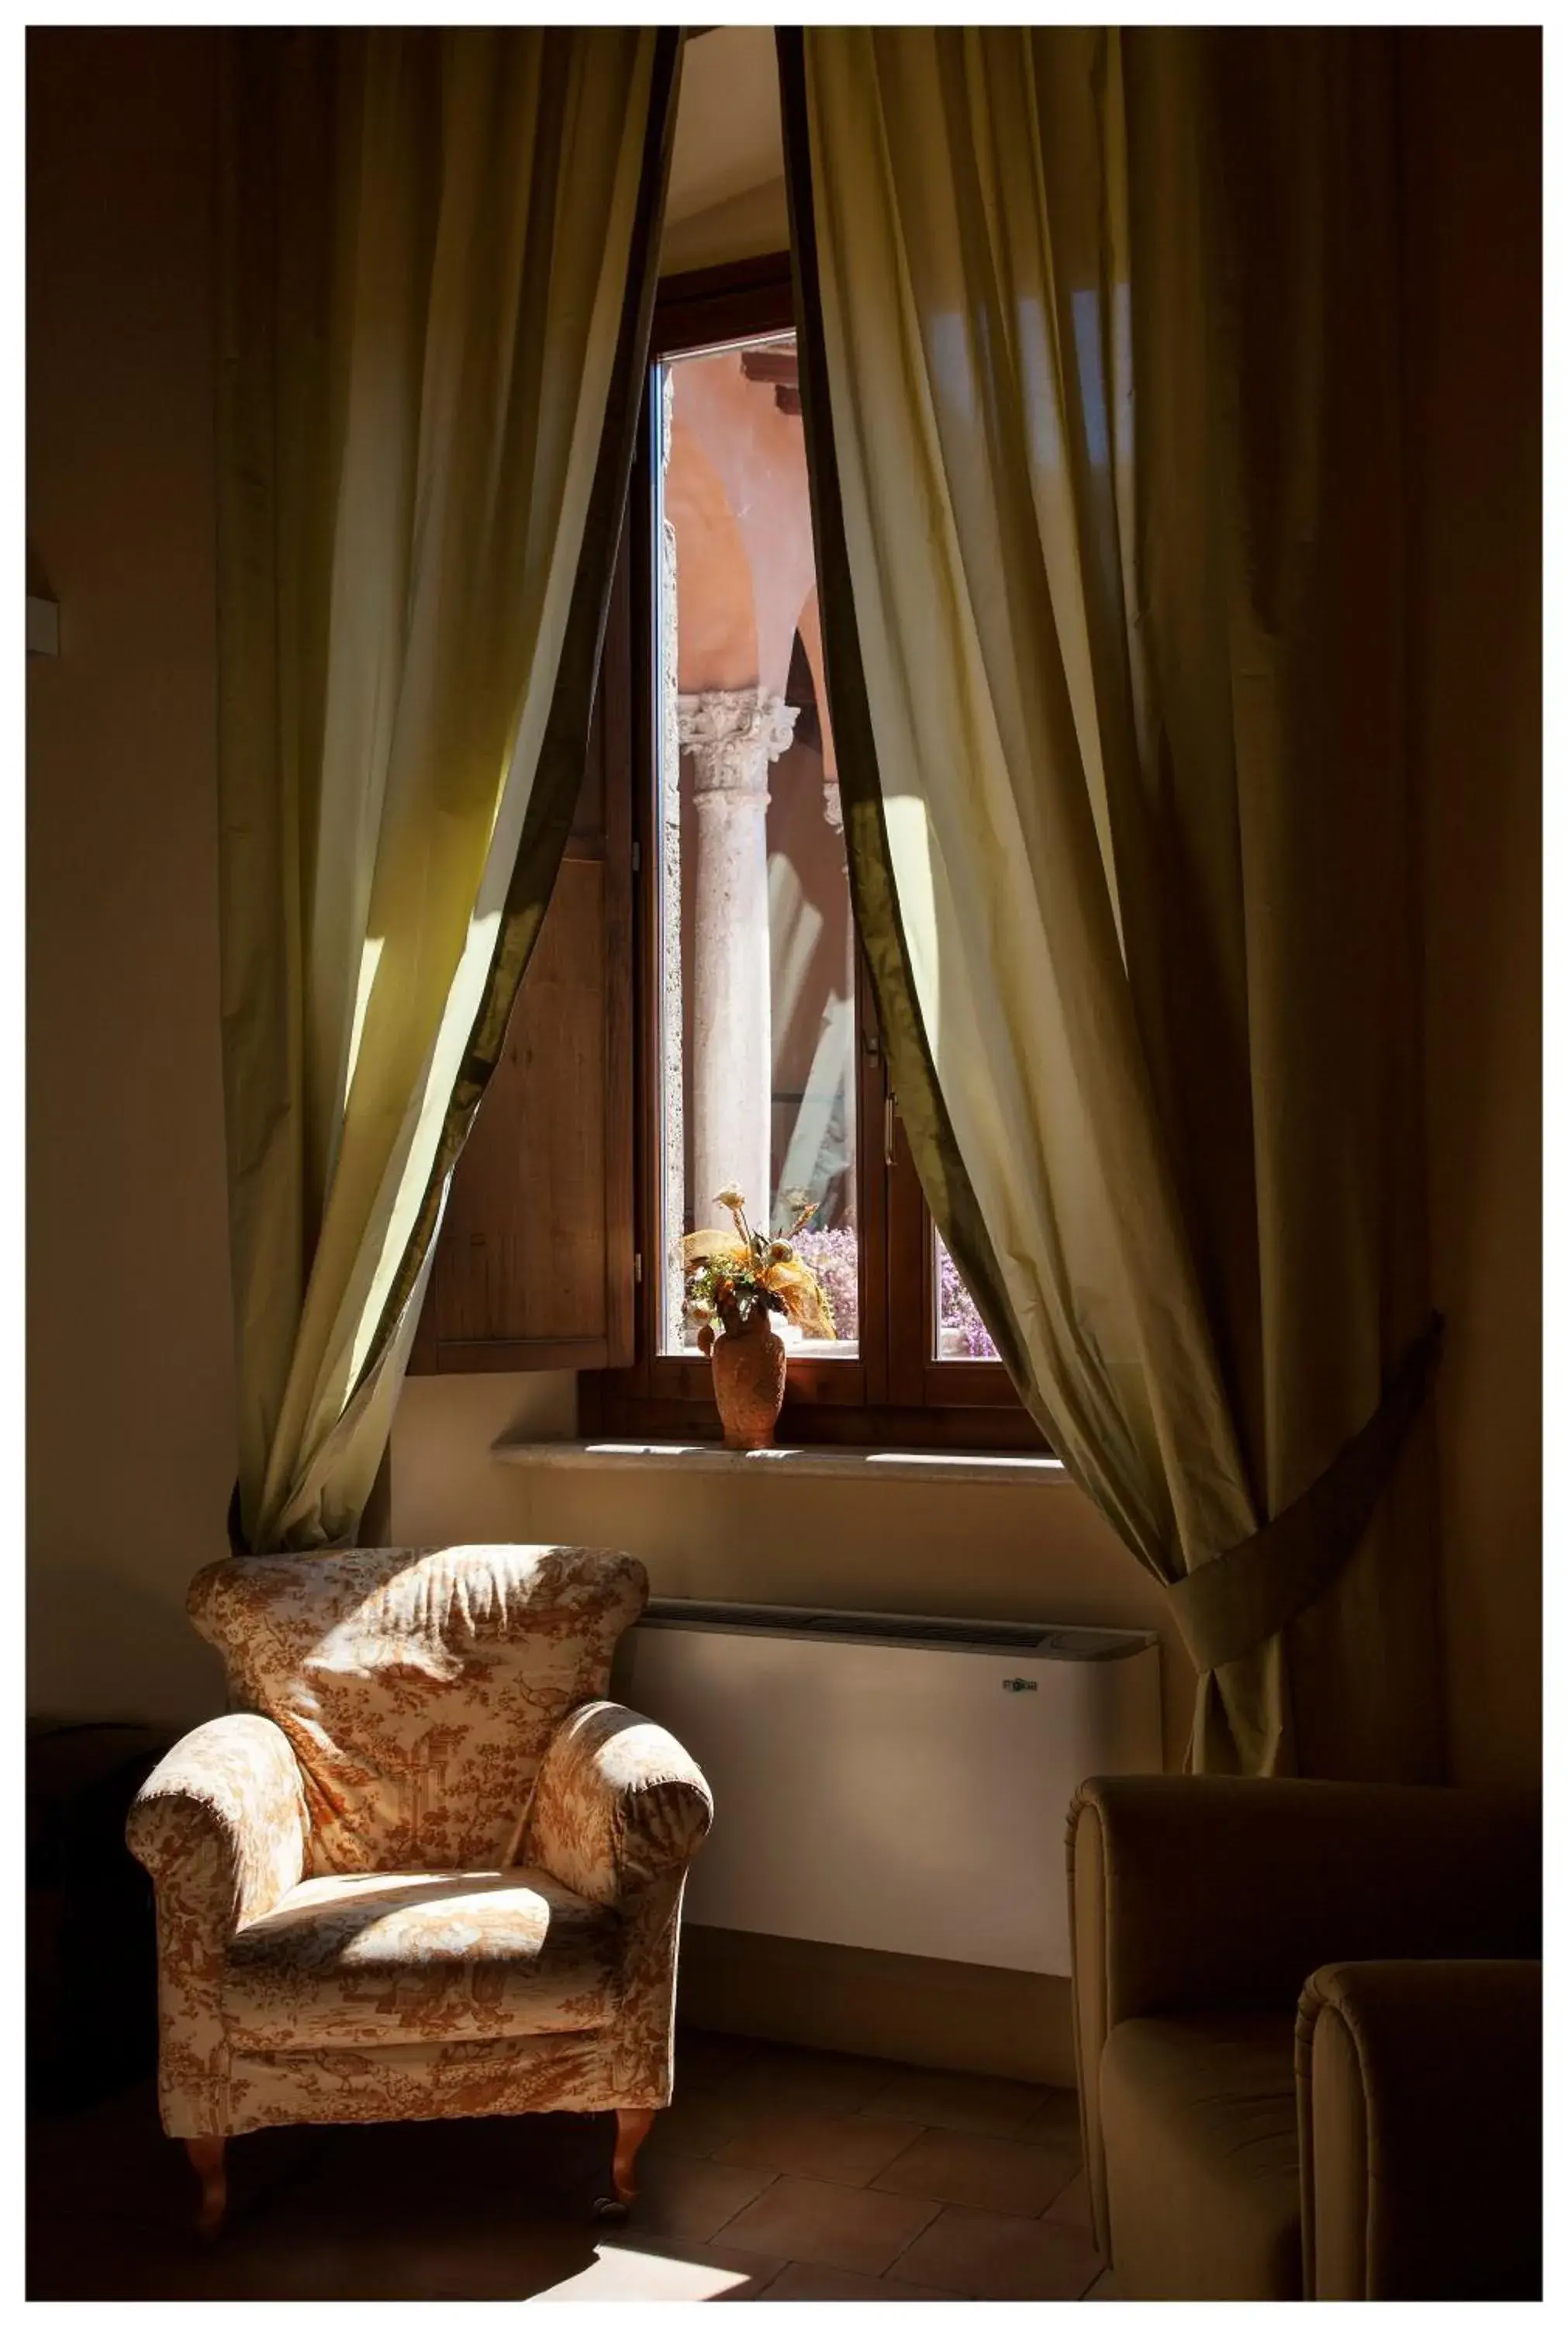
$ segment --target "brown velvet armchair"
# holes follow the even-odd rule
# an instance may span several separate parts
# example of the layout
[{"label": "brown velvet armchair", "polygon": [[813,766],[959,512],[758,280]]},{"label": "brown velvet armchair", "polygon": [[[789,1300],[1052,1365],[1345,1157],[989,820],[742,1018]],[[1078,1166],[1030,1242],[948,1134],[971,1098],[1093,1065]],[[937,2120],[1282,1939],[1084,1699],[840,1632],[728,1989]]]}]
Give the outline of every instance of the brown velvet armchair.
[{"label": "brown velvet armchair", "polygon": [[685,1872],[713,1814],[704,1776],[672,1736],[603,1697],[615,1641],[645,1605],[648,1580],[633,1558],[560,1547],[479,1546],[427,1552],[379,1549],[225,1560],[195,1578],[188,1603],[198,1628],[223,1654],[235,1710],[185,1736],[149,1776],[129,1816],[128,1839],[154,1880],[158,1924],[161,2108],[166,2132],[185,2141],[203,2187],[202,2222],[215,2228],[225,2207],[224,2145],[228,2135],[264,2126],[561,2110],[617,2113],[611,2203],[630,2202],[635,2150],[670,2094],[676,1956]]},{"label": "brown velvet armchair", "polygon": [[1541,1895],[1539,1804],[1517,1797],[1438,1788],[1212,1778],[1097,1779],[1081,1789],[1069,1818],[1075,2020],[1083,2133],[1096,2238],[1125,2299],[1529,2299],[1541,2279]]}]

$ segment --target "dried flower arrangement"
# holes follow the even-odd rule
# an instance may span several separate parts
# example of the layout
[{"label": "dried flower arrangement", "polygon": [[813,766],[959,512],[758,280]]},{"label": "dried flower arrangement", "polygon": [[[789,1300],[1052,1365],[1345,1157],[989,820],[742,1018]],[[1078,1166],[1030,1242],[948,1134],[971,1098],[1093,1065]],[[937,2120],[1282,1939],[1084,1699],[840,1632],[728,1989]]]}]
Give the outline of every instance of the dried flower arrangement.
[{"label": "dried flower arrangement", "polygon": [[686,1279],[685,1316],[697,1327],[698,1348],[709,1354],[717,1333],[736,1332],[749,1323],[758,1308],[784,1313],[815,1339],[836,1339],[833,1311],[817,1275],[798,1256],[789,1239],[807,1225],[817,1207],[803,1207],[784,1238],[773,1238],[751,1229],[746,1219],[744,1198],[733,1184],[720,1191],[714,1201],[732,1213],[732,1230],[702,1230],[682,1239]]}]

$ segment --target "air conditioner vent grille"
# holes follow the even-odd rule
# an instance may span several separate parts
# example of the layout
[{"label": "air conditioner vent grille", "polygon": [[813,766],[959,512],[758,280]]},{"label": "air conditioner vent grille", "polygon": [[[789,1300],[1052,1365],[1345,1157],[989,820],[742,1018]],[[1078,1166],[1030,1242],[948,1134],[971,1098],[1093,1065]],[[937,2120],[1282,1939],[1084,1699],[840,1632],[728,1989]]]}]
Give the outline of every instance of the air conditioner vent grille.
[{"label": "air conditioner vent grille", "polygon": [[657,1598],[649,1601],[644,1624],[798,1635],[826,1640],[884,1641],[888,1644],[1000,1651],[1073,1661],[1101,1661],[1134,1654],[1151,1644],[1154,1636],[1146,1632],[900,1614]]}]

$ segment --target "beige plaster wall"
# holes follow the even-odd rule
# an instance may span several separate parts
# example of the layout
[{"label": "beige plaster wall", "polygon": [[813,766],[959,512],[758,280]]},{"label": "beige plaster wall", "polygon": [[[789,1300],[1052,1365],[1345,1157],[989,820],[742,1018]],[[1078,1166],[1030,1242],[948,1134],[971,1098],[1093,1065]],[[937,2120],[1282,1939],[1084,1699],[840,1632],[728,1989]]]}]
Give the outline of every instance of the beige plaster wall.
[{"label": "beige plaster wall", "polygon": [[789,244],[788,197],[782,175],[688,219],[667,224],[660,252],[660,276],[727,265],[779,251]]},{"label": "beige plaster wall", "polygon": [[409,1542],[562,1540],[617,1546],[643,1558],[656,1593],[863,1609],[1143,1626],[1161,1631],[1168,1759],[1180,1767],[1190,1715],[1193,1685],[1159,1591],[1076,1488],[1064,1481],[1028,1485],[655,1473],[508,1465],[491,1459],[491,1446],[502,1436],[570,1435],[575,1397],[571,1376],[411,1377],[402,1393],[394,1442],[391,1517],[394,1539]]},{"label": "beige plaster wall", "polygon": [[713,28],[687,40],[660,256],[660,273],[667,275],[725,264],[785,248],[789,236],[774,38],[771,26]]},{"label": "beige plaster wall", "polygon": [[706,28],[688,34],[682,55],[679,105],[668,179],[665,224],[667,229],[717,210],[782,176],[782,133],[774,32],[770,25]]},{"label": "beige plaster wall", "polygon": [[140,1713],[179,1723],[221,1705],[216,1672],[182,1613],[188,1577],[227,1547],[223,1523],[235,1463],[219,1034],[213,739],[215,707],[211,309],[214,40],[209,32],[33,30],[28,36],[28,587],[59,597],[63,646],[58,661],[30,658],[27,673],[27,1499],[31,1706],[51,1713]]}]

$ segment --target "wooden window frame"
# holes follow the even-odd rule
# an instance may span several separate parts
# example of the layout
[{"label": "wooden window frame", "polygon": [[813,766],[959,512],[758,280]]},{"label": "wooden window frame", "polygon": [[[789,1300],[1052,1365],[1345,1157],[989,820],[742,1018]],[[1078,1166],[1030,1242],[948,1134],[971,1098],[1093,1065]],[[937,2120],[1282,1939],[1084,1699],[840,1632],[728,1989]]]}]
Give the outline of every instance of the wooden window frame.
[{"label": "wooden window frame", "polygon": [[[1041,1452],[1046,1444],[998,1360],[938,1360],[934,1353],[934,1263],[930,1221],[889,1088],[869,974],[856,949],[857,1202],[862,1291],[859,1356],[845,1360],[790,1355],[779,1442]],[[653,423],[646,397],[621,560],[630,621],[605,651],[625,659],[602,683],[630,707],[627,765],[634,840],[635,1212],[639,1256],[633,1363],[583,1372],[579,1385],[583,1429],[663,1441],[719,1436],[709,1362],[699,1355],[659,1351],[661,1154],[659,1033],[658,780],[654,657]],[[694,349],[796,327],[789,256],[784,254],[667,279],[657,303],[649,362]]]}]

